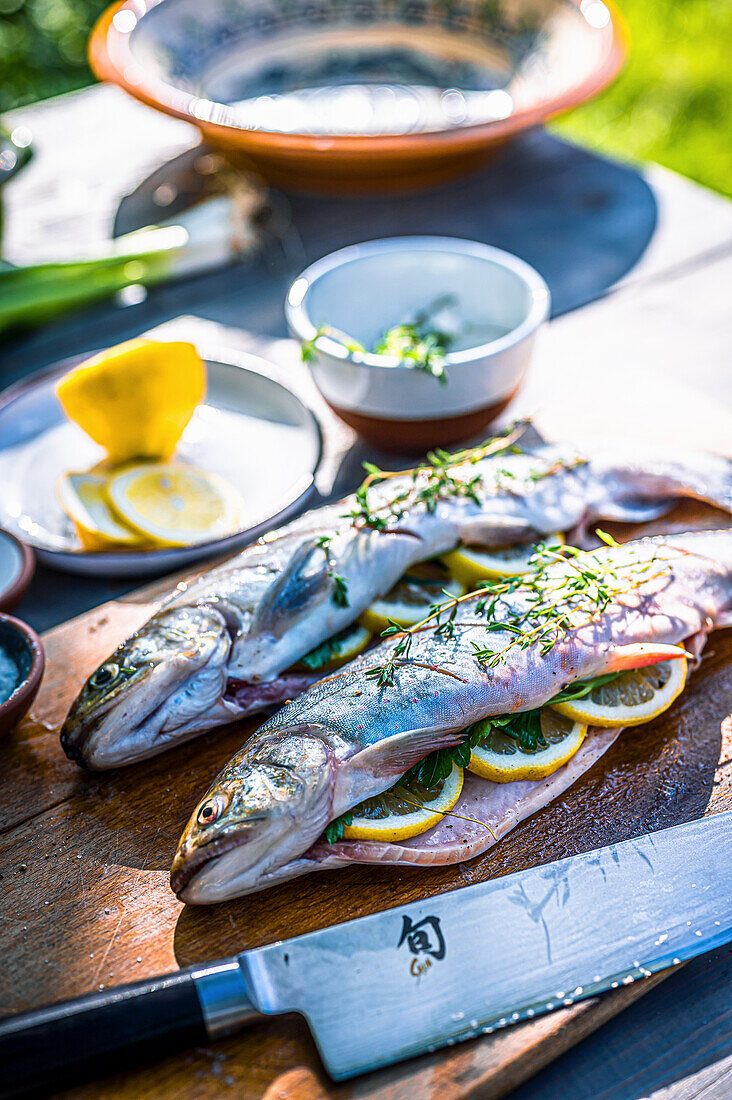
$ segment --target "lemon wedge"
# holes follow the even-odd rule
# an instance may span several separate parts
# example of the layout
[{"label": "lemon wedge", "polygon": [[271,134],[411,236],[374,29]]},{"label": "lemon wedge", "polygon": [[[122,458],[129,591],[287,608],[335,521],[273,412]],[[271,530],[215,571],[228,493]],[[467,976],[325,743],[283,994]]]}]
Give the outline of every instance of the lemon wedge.
[{"label": "lemon wedge", "polygon": [[604,727],[638,725],[648,721],[665,711],[679,695],[685,686],[688,670],[687,661],[681,658],[661,662],[641,668],[623,672],[615,679],[593,689],[583,698],[566,702],[558,702],[550,705],[556,712],[574,720]]},{"label": "lemon wedge", "polygon": [[448,603],[450,596],[461,597],[465,592],[465,587],[458,581],[450,576],[442,562],[426,562],[413,566],[387,594],[370,605],[359,618],[361,625],[374,634],[380,634],[389,627],[389,619],[404,627],[414,626],[428,615],[432,604]]},{"label": "lemon wedge", "polygon": [[140,534],[119,520],[110,508],[106,492],[107,478],[93,473],[70,473],[61,478],[58,484],[58,494],[62,506],[74,523],[83,546],[89,551],[139,547],[144,546],[145,541]]},{"label": "lemon wedge", "polygon": [[[462,546],[451,552],[442,556],[441,560],[455,578],[470,588],[485,580],[491,581],[519,576],[534,571],[536,564],[532,565],[531,560],[535,552],[532,544],[519,544],[510,546],[490,548],[478,546]],[[555,532],[541,539],[547,546],[562,546],[565,540],[562,533]]]},{"label": "lemon wedge", "polygon": [[301,658],[298,663],[299,667],[318,672],[326,672],[339,667],[354,658],[366,648],[372,636],[370,632],[358,623],[354,623],[321,644]]},{"label": "lemon wedge", "polygon": [[205,367],[194,346],[185,342],[161,342],[137,338],[100,353],[66,375],[57,385],[57,395],[67,415],[107,452],[113,462],[120,463],[143,458],[166,459],[172,454],[196,407],[203,400],[206,378]]},{"label": "lemon wedge", "polygon": [[156,543],[169,546],[181,546],[218,539],[232,533],[240,526],[241,499],[235,489],[219,476],[179,463],[163,464],[152,463],[129,466],[110,476],[107,486],[107,495],[115,513],[127,524]]},{"label": "lemon wedge", "polygon": [[463,770],[454,764],[449,774],[428,789],[415,780],[407,780],[361,803],[352,810],[352,823],[343,827],[343,839],[396,841],[408,838],[424,832],[439,822],[457,803],[462,789]]},{"label": "lemon wedge", "polygon": [[542,708],[540,715],[541,731],[546,745],[538,744],[535,750],[526,750],[521,747],[518,740],[510,735],[502,728],[491,725],[490,718],[484,721],[486,736],[472,748],[469,770],[482,777],[501,784],[521,780],[540,780],[550,775],[564,765],[579,749],[587,733],[588,725],[556,714],[550,708]]}]

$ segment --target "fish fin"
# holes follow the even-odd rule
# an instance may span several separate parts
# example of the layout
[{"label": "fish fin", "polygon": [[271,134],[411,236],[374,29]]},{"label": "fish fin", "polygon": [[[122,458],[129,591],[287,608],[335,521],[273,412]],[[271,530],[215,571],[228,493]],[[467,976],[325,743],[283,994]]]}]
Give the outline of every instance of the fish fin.
[{"label": "fish fin", "polygon": [[605,673],[620,672],[643,667],[667,660],[674,659],[688,658],[689,654],[683,647],[657,643],[635,643],[612,648],[607,654],[605,660]]},{"label": "fish fin", "polygon": [[685,639],[684,645],[693,663],[693,668],[698,668],[701,662],[701,655],[707,640],[709,632],[712,628],[711,624],[704,626],[701,630],[690,636]]},{"label": "fish fin", "polygon": [[381,776],[400,776],[422,760],[431,752],[449,746],[459,745],[464,739],[464,728],[449,731],[429,730],[405,731],[372,745],[358,753],[357,762],[359,769]]},{"label": "fish fin", "polygon": [[305,541],[296,548],[286,566],[267,590],[255,611],[249,630],[250,636],[269,635],[279,638],[319,602],[332,587],[328,556],[315,538]]},{"label": "fish fin", "polygon": [[718,455],[690,452],[661,450],[637,444],[629,449],[626,444],[620,453],[624,456],[619,462],[616,448],[602,446],[592,454],[593,467],[601,482],[608,487],[607,499],[602,499],[597,508],[598,514],[605,515],[606,506],[612,500],[618,500],[621,508],[646,499],[653,505],[658,505],[661,499],[672,501],[681,497],[689,497],[707,502],[728,512],[732,512],[732,460]]}]

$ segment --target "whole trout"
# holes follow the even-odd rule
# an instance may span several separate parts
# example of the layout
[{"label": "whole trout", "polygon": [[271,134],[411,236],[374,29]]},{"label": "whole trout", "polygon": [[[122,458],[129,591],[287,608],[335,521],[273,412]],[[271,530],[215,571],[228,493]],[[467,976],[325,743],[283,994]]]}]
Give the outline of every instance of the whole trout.
[{"label": "whole trout", "polygon": [[123,644],[87,679],[61,730],[61,743],[70,758],[91,769],[111,768],[149,757],[211,728],[297,696],[316,678],[292,667],[305,654],[352,623],[374,599],[387,593],[410,566],[464,544],[500,545],[536,541],[552,531],[576,529],[597,518],[644,521],[664,513],[678,497],[690,496],[732,511],[732,462],[721,457],[637,448],[600,449],[590,457],[567,445],[509,446],[511,437],[436,465],[382,480],[368,491],[313,511],[270,535],[188,586],[180,586],[161,610]]},{"label": "whole trout", "polygon": [[[393,785],[408,769],[432,751],[462,742],[467,725],[485,717],[540,708],[572,682],[689,655],[677,646],[684,640],[697,650],[709,630],[732,624],[732,530],[646,539],[555,563],[492,602],[476,594],[459,604],[449,633],[426,627],[414,633],[406,654],[397,639],[386,642],[311,688],[264,724],[222,771],[196,809],[181,840],[172,869],[172,887],[185,902],[214,902],[254,891],[302,873],[354,860],[426,863],[464,859],[488,848],[498,834],[552,799],[592,764],[618,733],[614,730],[591,730],[576,756],[550,778],[536,783],[495,784],[470,776],[455,812],[475,818],[464,837],[457,822],[450,847],[439,825],[428,836],[399,844],[342,841],[330,846],[320,839],[327,824],[353,806]],[[486,829],[476,839],[474,822],[486,820]],[[481,797],[492,802],[481,818]]]}]

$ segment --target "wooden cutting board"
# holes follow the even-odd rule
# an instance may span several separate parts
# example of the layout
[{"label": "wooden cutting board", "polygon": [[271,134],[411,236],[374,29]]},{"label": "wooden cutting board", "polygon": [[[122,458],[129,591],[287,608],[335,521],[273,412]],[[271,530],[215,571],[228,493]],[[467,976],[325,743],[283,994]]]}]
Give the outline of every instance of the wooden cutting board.
[{"label": "wooden cutting board", "polygon": [[[149,762],[104,775],[87,775],[66,759],[59,746],[57,729],[82,682],[124,636],[143,622],[172,584],[169,578],[55,628],[44,637],[48,671],[31,715],[0,747],[3,798],[0,808],[0,946],[3,1010],[9,1012],[186,966],[652,831],[732,807],[732,630],[715,633],[686,691],[668,712],[649,725],[625,732],[593,769],[553,804],[525,822],[487,854],[465,865],[431,870],[360,867],[303,878],[264,893],[213,907],[182,907],[168,888],[168,870],[181,830],[201,793],[256,723],[243,723],[214,732]],[[339,1086],[327,1081],[305,1024],[295,1017],[264,1022],[236,1037],[73,1092],[79,1098],[217,1098],[227,1086],[240,1098],[396,1100],[409,1097],[500,1097],[668,975],[668,971],[598,998]],[[726,525],[727,519],[705,507],[687,504],[645,532]],[[491,966],[490,929],[486,929],[485,967]]]}]

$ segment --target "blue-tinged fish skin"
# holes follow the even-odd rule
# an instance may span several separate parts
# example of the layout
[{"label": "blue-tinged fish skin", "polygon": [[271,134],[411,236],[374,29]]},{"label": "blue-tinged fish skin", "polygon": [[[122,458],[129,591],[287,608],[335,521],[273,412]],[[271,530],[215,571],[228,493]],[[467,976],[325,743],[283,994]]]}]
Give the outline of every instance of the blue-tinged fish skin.
[{"label": "blue-tinged fish skin", "polygon": [[[486,614],[477,595],[460,604],[451,638],[426,629],[415,633],[408,656],[395,662],[393,682],[381,685],[373,672],[387,664],[398,642],[388,641],[312,687],[269,719],[224,769],[197,808],[181,840],[172,869],[172,886],[183,900],[202,903],[244,894],[308,869],[301,859],[323,831],[325,806],[332,818],[392,785],[398,777],[429,752],[460,741],[465,727],[483,717],[540,708],[571,682],[672,657],[681,658],[680,642],[732,623],[732,530],[653,538],[597,551],[549,567],[544,581],[573,617],[548,650],[537,643],[521,647],[511,626],[518,621],[532,625],[531,609],[534,591],[528,583],[503,596],[493,609],[491,622],[507,629],[486,629]],[[253,783],[271,754],[303,742],[311,759],[318,739],[322,742],[321,784],[317,784],[317,811],[310,815],[301,791],[292,803],[285,793],[270,789],[273,820],[232,793]],[[613,597],[601,613],[588,595],[587,602],[562,603],[563,585],[584,565],[612,577]],[[214,800],[216,817],[207,821],[205,807]],[[485,650],[504,655],[492,663]],[[219,838],[225,838],[226,851],[218,851]]]}]

